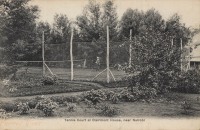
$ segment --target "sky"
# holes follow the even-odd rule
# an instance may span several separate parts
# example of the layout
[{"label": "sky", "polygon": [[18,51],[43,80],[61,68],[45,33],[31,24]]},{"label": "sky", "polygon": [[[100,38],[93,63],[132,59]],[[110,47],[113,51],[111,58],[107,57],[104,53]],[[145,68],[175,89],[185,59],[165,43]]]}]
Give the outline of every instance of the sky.
[{"label": "sky", "polygon": [[[117,11],[119,18],[120,19],[123,14],[128,8],[137,9],[145,11],[149,9],[154,8],[159,11],[162,16],[166,20],[175,13],[178,13],[181,17],[181,21],[183,24],[184,22],[187,27],[198,28],[200,27],[200,0],[114,0],[115,4],[117,7]],[[66,14],[70,20],[74,21],[79,14],[80,16],[82,12],[84,7],[88,4],[88,0],[33,0],[29,3],[32,5],[38,5],[40,9],[40,16],[39,20],[49,22],[51,25],[53,22],[53,18],[56,13],[60,14]],[[103,3],[104,0],[98,0],[98,2]]]}]

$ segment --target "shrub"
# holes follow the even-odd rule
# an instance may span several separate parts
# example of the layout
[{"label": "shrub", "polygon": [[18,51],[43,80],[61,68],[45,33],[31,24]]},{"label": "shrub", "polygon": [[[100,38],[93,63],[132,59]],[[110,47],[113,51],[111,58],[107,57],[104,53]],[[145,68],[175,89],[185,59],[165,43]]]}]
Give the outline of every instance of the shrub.
[{"label": "shrub", "polygon": [[11,115],[10,114],[5,111],[7,110],[1,109],[0,110],[0,119],[6,119],[10,117]]},{"label": "shrub", "polygon": [[17,72],[19,66],[14,65],[10,66],[9,66],[5,64],[1,65],[0,66],[0,79],[4,79],[9,76],[9,75],[14,74]]},{"label": "shrub", "polygon": [[142,99],[147,100],[152,99],[157,96],[157,90],[155,88],[151,88],[143,86],[138,86],[135,88],[135,92],[134,90],[133,95],[137,97],[137,99]]},{"label": "shrub", "polygon": [[77,106],[76,105],[75,103],[71,103],[66,102],[64,103],[66,107],[67,105],[67,111],[72,112],[74,112],[75,111]]},{"label": "shrub", "polygon": [[30,109],[34,109],[36,106],[38,102],[38,100],[34,99],[30,99],[32,100],[28,101],[28,105]]},{"label": "shrub", "polygon": [[148,101],[156,97],[157,96],[157,92],[155,88],[150,88],[142,86],[137,86],[133,88],[133,92],[129,91],[131,90],[125,89],[120,93],[120,99],[124,101],[131,102],[137,101],[139,100],[143,100]]},{"label": "shrub", "polygon": [[185,93],[199,93],[200,91],[200,72],[196,70],[188,70],[190,71],[179,73],[178,73],[171,83],[171,90],[172,90]]},{"label": "shrub", "polygon": [[100,114],[104,116],[112,117],[113,116],[118,115],[119,111],[119,109],[115,107],[109,106],[108,104],[104,104],[100,106],[99,109],[101,110]]},{"label": "shrub", "polygon": [[27,112],[28,112],[30,108],[29,107],[28,102],[24,103],[20,102],[17,106],[20,113],[21,114],[27,114]]},{"label": "shrub", "polygon": [[0,108],[6,110],[4,111],[11,112],[19,110],[18,109],[17,105],[15,103],[7,102],[6,103],[2,103],[0,104]]},{"label": "shrub", "polygon": [[102,101],[106,99],[106,94],[101,90],[92,90],[90,91],[84,92],[82,96],[82,99],[85,100],[86,99],[92,102],[93,105],[97,105],[96,104],[101,102]]},{"label": "shrub", "polygon": [[86,99],[85,98],[84,103],[90,108],[94,107],[93,103],[92,102],[92,101]]},{"label": "shrub", "polygon": [[181,104],[181,108],[183,109],[183,113],[188,115],[190,113],[191,107],[191,103],[187,102],[188,101],[183,101]]},{"label": "shrub", "polygon": [[37,106],[36,104],[36,109],[42,110],[44,112],[45,116],[52,116],[54,111],[54,109],[58,107],[57,103],[52,101],[51,99],[47,98],[45,99],[44,99],[38,102]]},{"label": "shrub", "polygon": [[43,76],[42,80],[42,84],[45,85],[53,85],[57,83],[58,82],[58,78],[55,76]]},{"label": "shrub", "polygon": [[37,105],[39,101],[44,100],[46,98],[42,95],[40,96],[36,96],[35,98],[28,101],[27,100],[29,108],[32,109],[36,108]]},{"label": "shrub", "polygon": [[124,89],[120,94],[120,99],[127,102],[136,101],[135,97],[134,97],[128,89]]},{"label": "shrub", "polygon": [[112,103],[116,103],[115,104],[119,102],[120,98],[120,94],[116,93],[115,93],[111,95],[110,94],[110,99],[109,99]]},{"label": "shrub", "polygon": [[50,97],[51,100],[59,104],[63,104],[64,102],[64,97],[62,96],[54,96]]}]

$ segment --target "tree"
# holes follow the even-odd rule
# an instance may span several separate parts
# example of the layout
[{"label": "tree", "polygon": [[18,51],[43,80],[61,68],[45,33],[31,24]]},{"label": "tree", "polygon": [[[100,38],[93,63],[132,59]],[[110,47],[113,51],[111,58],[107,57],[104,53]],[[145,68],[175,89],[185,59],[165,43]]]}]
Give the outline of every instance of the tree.
[{"label": "tree", "polygon": [[53,31],[53,39],[52,43],[56,44],[60,44],[64,42],[66,43],[66,42],[70,40],[71,30],[71,22],[69,21],[67,16],[62,14],[57,14],[54,16]]},{"label": "tree", "polygon": [[138,35],[141,24],[141,22],[143,18],[143,13],[136,9],[135,10],[128,8],[130,9],[127,9],[125,13],[123,15],[120,21],[120,33],[121,37],[129,38],[130,36],[130,31],[132,28],[132,34],[133,36]]},{"label": "tree", "polygon": [[142,22],[141,20],[141,26],[140,24],[141,28],[140,32],[141,31],[152,30],[158,31],[161,31],[165,29],[165,22],[163,18],[162,20],[162,17],[160,13],[153,8],[148,10],[147,10],[144,15]]},{"label": "tree", "polygon": [[117,28],[118,24],[118,20],[117,20],[118,18],[116,10],[116,6],[115,6],[113,1],[111,0],[107,0],[103,5],[102,23],[103,25],[103,31],[101,35],[105,40],[106,38],[106,26],[109,26],[110,36],[109,35],[110,39],[111,40],[116,39],[118,35]]},{"label": "tree", "polygon": [[172,15],[166,22],[166,25],[165,32],[168,32],[171,38],[172,39],[173,39],[174,46],[178,46],[178,47],[182,46],[180,44],[180,39],[182,39],[183,46],[185,46],[188,42],[189,39],[187,38],[191,37],[190,35],[191,33],[189,29],[190,28],[185,27],[185,25],[180,22],[180,18],[181,19],[179,15],[177,14]]},{"label": "tree", "polygon": [[40,22],[38,23],[37,24],[37,30],[36,28],[37,32],[37,37],[42,37],[43,34],[42,34],[44,31],[44,38],[45,44],[50,44],[52,39],[51,34],[52,29],[51,28],[49,23],[47,22]]},{"label": "tree", "polygon": [[89,41],[91,42],[94,38],[94,40],[98,40],[100,37],[102,29],[101,18],[100,4],[93,0],[90,0],[88,5],[85,8],[83,12],[83,15],[77,17],[77,21],[76,24],[78,25],[81,37],[83,41]]},{"label": "tree", "polygon": [[36,33],[35,29],[36,25],[36,20],[38,17],[38,13],[39,11],[37,6],[29,6],[28,3],[30,0],[6,0],[2,0],[0,3],[5,11],[4,12],[7,18],[4,22],[5,24],[5,26],[3,28],[3,32],[7,39],[5,42],[6,53],[7,58],[11,59],[9,60],[14,60],[22,58],[20,57],[16,57],[24,54],[16,54],[18,53],[17,49],[13,48],[18,44],[23,44],[28,46],[36,41]]},{"label": "tree", "polygon": [[155,88],[157,91],[161,93],[166,91],[170,86],[170,82],[177,73],[180,72],[180,61],[181,51],[180,47],[172,46],[171,45],[171,39],[168,33],[163,33],[162,31],[154,30],[149,30],[145,32],[141,32],[137,37],[137,41],[134,45],[135,57],[134,61],[134,65],[130,68],[129,72],[133,73],[136,72],[140,72],[137,76],[133,77],[131,87],[133,87],[133,85],[140,85],[142,86]]}]

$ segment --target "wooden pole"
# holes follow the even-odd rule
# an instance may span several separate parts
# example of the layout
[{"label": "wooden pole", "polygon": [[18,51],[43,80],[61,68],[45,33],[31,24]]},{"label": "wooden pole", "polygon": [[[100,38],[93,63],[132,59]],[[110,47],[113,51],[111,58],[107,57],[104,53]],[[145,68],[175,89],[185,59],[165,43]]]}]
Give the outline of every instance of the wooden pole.
[{"label": "wooden pole", "polygon": [[183,69],[182,60],[183,62],[182,57],[182,53],[183,47],[182,42],[182,38],[180,38],[181,50],[181,72]]},{"label": "wooden pole", "polygon": [[132,36],[132,29],[130,29],[130,39],[129,52],[129,67],[133,66],[132,65],[132,42],[131,44]]},{"label": "wooden pole", "polygon": [[43,77],[45,74],[45,63],[44,59],[45,61],[44,56],[44,30],[42,33],[42,56],[43,70]]},{"label": "wooden pole", "polygon": [[71,68],[71,79],[72,81],[74,77],[74,73],[72,72],[74,72],[73,67],[73,51],[72,53],[73,49],[72,43],[73,39],[73,30],[72,28],[71,33],[70,46],[70,54]]},{"label": "wooden pole", "polygon": [[109,72],[109,27],[107,25],[107,83],[111,82],[110,81]]}]

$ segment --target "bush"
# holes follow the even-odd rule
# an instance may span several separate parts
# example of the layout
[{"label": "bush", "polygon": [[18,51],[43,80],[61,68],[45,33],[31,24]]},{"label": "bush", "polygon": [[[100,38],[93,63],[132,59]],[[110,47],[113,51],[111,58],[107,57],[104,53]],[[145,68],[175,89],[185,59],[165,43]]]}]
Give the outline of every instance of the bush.
[{"label": "bush", "polygon": [[120,98],[120,94],[119,93],[115,93],[111,92],[109,96],[110,98],[109,99],[111,102],[115,104],[119,102]]},{"label": "bush", "polygon": [[6,110],[4,111],[11,112],[19,110],[18,109],[17,105],[15,103],[7,102],[6,103],[2,103],[0,104],[0,108]]},{"label": "bush", "polygon": [[1,65],[0,66],[0,79],[4,79],[9,76],[9,75],[14,74],[17,72],[18,68],[19,67],[15,65],[9,66],[5,64]]},{"label": "bush", "polygon": [[120,99],[127,102],[136,101],[135,97],[134,97],[128,89],[124,89],[120,94]]},{"label": "bush", "polygon": [[28,105],[30,109],[34,109],[36,106],[38,102],[38,100],[34,99],[30,99],[32,100],[28,101]]},{"label": "bush", "polygon": [[70,112],[74,112],[75,111],[77,106],[76,105],[75,103],[71,103],[66,102],[64,103],[66,107],[67,105],[67,111]]},{"label": "bush", "polygon": [[17,106],[20,113],[21,114],[27,114],[27,113],[29,110],[30,109],[28,103],[27,102],[25,103],[20,102]]},{"label": "bush", "polygon": [[133,92],[129,91],[131,90],[125,89],[120,93],[120,99],[127,102],[132,102],[142,100],[148,101],[156,97],[157,96],[157,92],[155,88],[150,88],[142,86],[137,86],[133,88]]},{"label": "bush", "polygon": [[108,104],[104,104],[100,106],[99,109],[101,110],[100,114],[104,116],[112,117],[113,116],[118,115],[119,111],[119,109],[115,107],[109,106]]},{"label": "bush", "polygon": [[85,100],[86,99],[92,102],[93,105],[97,105],[96,104],[101,102],[102,101],[106,99],[106,94],[101,90],[92,90],[90,91],[84,92],[82,96],[82,99]]},{"label": "bush", "polygon": [[187,116],[190,112],[191,108],[191,103],[187,102],[188,101],[184,101],[181,103],[181,107],[183,110],[183,114],[187,114]]},{"label": "bush", "polygon": [[52,116],[54,111],[54,109],[58,107],[58,104],[57,103],[52,101],[51,99],[47,98],[45,99],[44,99],[38,102],[37,106],[36,104],[36,109],[42,110],[44,112],[45,116]]},{"label": "bush", "polygon": [[200,91],[200,72],[196,70],[188,70],[190,71],[179,73],[177,74],[174,79],[171,83],[171,90],[173,90],[178,92],[189,93],[194,93],[198,94]]},{"label": "bush", "polygon": [[45,85],[52,85],[57,84],[58,80],[59,79],[55,76],[43,76],[42,80],[42,84]]},{"label": "bush", "polygon": [[6,119],[11,116],[10,114],[5,111],[7,110],[1,109],[0,110],[0,119]]},{"label": "bush", "polygon": [[162,94],[168,92],[172,81],[174,79],[174,75],[175,75],[180,71],[178,70],[164,70],[156,68],[154,66],[148,65],[150,66],[145,67],[139,72],[131,76],[127,77],[127,79],[126,79],[129,84],[128,86],[131,91],[133,92],[133,88],[139,86],[143,86],[145,88],[154,88],[158,94]]}]

